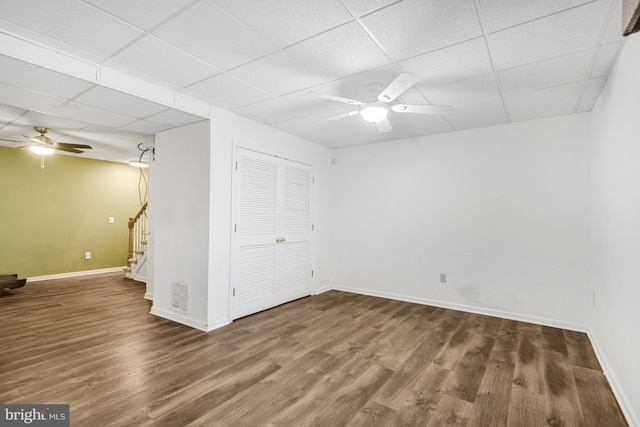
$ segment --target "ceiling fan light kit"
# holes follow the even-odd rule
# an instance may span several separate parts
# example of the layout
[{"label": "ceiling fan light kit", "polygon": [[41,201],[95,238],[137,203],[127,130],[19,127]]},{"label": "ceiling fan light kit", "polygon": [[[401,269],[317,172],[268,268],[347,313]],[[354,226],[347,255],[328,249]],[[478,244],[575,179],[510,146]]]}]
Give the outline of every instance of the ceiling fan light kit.
[{"label": "ceiling fan light kit", "polygon": [[375,123],[379,122],[384,119],[387,115],[389,111],[389,107],[385,104],[380,102],[374,102],[372,103],[364,104],[359,111],[363,119],[371,123]]},{"label": "ceiling fan light kit", "polygon": [[31,151],[39,155],[49,155],[54,153],[54,148],[50,147],[46,145],[32,145],[29,147],[30,151]]}]

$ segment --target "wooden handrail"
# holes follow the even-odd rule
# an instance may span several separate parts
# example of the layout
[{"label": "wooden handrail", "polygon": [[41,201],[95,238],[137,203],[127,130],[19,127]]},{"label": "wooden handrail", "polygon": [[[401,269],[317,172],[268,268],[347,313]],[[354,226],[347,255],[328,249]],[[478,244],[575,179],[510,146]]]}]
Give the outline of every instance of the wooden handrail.
[{"label": "wooden handrail", "polygon": [[129,260],[133,258],[134,252],[134,230],[135,226],[139,219],[145,212],[149,203],[145,202],[134,218],[129,218],[128,225],[129,232],[128,251],[127,262],[127,266],[131,267],[131,263]]}]

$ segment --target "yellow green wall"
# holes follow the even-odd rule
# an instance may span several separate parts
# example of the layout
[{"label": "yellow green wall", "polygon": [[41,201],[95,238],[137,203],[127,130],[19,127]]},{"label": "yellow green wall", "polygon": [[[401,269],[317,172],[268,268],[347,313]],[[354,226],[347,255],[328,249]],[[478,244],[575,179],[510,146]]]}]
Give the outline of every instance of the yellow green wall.
[{"label": "yellow green wall", "polygon": [[[0,274],[18,273],[20,277],[29,277],[92,270],[126,265],[128,238],[127,220],[136,214],[140,207],[138,188],[139,170],[126,164],[86,159],[63,155],[53,155],[45,157],[45,169],[40,169],[40,156],[23,149],[0,147]],[[92,251],[92,259],[84,260],[85,251]],[[109,216],[115,217],[112,225],[108,221]]]}]

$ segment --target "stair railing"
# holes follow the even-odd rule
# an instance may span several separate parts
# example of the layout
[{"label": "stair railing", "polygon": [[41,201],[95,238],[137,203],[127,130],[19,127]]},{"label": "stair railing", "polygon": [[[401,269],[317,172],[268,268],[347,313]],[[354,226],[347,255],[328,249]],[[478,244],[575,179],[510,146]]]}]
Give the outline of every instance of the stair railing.
[{"label": "stair railing", "polygon": [[131,266],[131,260],[137,252],[143,250],[143,245],[146,244],[147,234],[147,217],[145,213],[149,202],[145,202],[134,218],[129,218],[128,224],[129,234],[128,248],[127,267]]}]

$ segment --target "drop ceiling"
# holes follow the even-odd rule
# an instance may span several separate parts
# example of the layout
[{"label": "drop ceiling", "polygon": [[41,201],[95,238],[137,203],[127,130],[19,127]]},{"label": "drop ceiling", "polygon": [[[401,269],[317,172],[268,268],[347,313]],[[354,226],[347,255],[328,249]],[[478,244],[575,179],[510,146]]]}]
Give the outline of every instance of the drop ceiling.
[{"label": "drop ceiling", "polygon": [[[229,110],[324,145],[337,148],[589,111],[596,101],[622,45],[620,0],[273,0],[269,1],[249,0],[1,0],[0,5],[0,31],[166,88],[183,96]],[[132,132],[150,136],[161,130],[199,121],[202,117],[137,98],[7,56],[0,56],[0,102],[9,106],[2,109],[0,135],[7,135],[5,129],[29,122],[35,111],[84,123],[86,128],[60,127],[66,130],[94,132],[96,125],[113,129],[121,136]],[[358,115],[332,120],[325,119],[353,110],[352,106],[313,96],[308,92],[319,92],[366,101],[370,84],[388,85],[401,71],[417,75],[421,80],[401,96],[401,103],[453,105],[452,111],[442,115],[403,114],[389,113],[393,132],[381,133]]]}]

